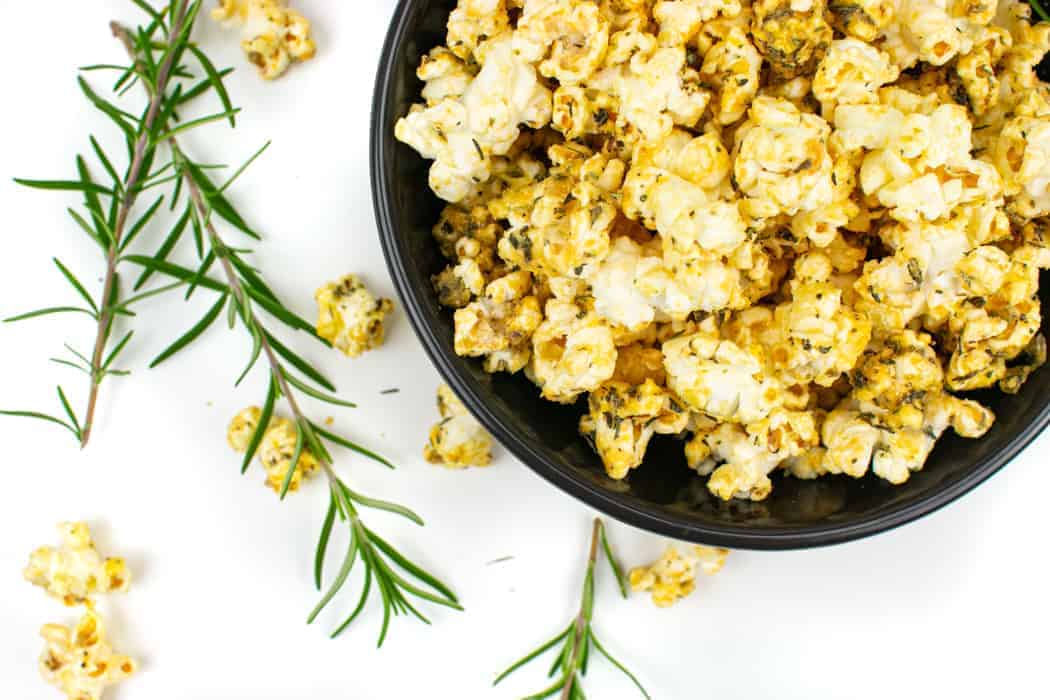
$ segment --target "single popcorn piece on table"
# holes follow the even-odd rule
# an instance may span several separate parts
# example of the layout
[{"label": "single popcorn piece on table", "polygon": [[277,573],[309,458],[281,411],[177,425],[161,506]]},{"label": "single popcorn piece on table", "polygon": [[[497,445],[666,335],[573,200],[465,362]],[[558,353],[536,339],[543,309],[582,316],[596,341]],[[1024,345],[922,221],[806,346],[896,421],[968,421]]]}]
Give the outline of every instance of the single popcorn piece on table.
[{"label": "single popcorn piece on table", "polygon": [[70,606],[89,602],[93,596],[117,591],[122,592],[127,591],[130,584],[130,573],[123,558],[102,558],[96,550],[88,526],[84,523],[63,522],[58,527],[62,541],[59,547],[41,547],[32,553],[23,574],[26,580],[44,589],[48,594]]},{"label": "single popcorn piece on table", "polygon": [[[277,493],[281,492],[295,453],[297,441],[297,432],[293,421],[279,417],[272,417],[259,444],[256,455],[266,472],[265,483]],[[261,420],[261,409],[257,407],[250,407],[237,414],[228,427],[227,438],[229,446],[239,452],[246,452]],[[288,491],[297,491],[303,480],[316,473],[320,465],[316,458],[309,449],[303,447],[295,470],[290,479]]]},{"label": "single popcorn piece on table", "polygon": [[335,282],[329,283],[317,290],[315,296],[319,309],[317,334],[349,357],[356,357],[383,344],[385,335],[384,319],[393,309],[393,302],[384,298],[376,298],[356,275],[348,275]]},{"label": "single popcorn piece on table", "polygon": [[484,467],[491,463],[492,438],[467,410],[460,400],[447,385],[442,384],[437,390],[437,405],[441,419],[430,431],[428,443],[424,449],[424,456],[429,462],[460,470],[471,466]]},{"label": "single popcorn piece on table", "polygon": [[629,575],[632,590],[636,592],[650,591],[654,605],[661,607],[669,607],[695,590],[697,574],[698,570],[708,576],[716,575],[722,568],[730,550],[702,545],[683,545],[684,553],[680,553],[678,546],[670,545],[659,559],[651,565],[632,569]]},{"label": "single popcorn piece on table", "polygon": [[312,59],[316,53],[316,46],[310,35],[311,29],[310,22],[298,12],[288,7],[287,0],[219,0],[219,7],[212,10],[212,18],[225,24],[241,26],[244,38],[241,43],[242,48],[251,63],[257,66],[262,77],[267,80],[273,80],[284,74],[293,62],[302,62]]},{"label": "single popcorn piece on table", "polygon": [[61,690],[69,700],[100,700],[107,688],[125,680],[133,675],[137,668],[136,662],[128,656],[116,654],[106,639],[105,630],[100,616],[89,607],[73,629],[59,624],[46,624],[41,629],[41,635],[45,641],[45,647],[39,662],[40,672],[45,681]]}]

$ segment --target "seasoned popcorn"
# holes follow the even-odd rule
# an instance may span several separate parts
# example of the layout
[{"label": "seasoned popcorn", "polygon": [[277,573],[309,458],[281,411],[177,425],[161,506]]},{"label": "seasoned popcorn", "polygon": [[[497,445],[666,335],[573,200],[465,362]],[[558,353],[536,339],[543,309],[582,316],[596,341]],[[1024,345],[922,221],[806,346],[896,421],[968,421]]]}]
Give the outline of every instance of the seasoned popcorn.
[{"label": "seasoned popcorn", "polygon": [[486,372],[521,372],[546,399],[580,408],[579,429],[614,480],[642,467],[654,436],[679,436],[687,462],[717,499],[764,499],[781,473],[808,480],[828,474],[902,482],[922,466],[945,430],[978,439],[996,418],[966,392],[994,388],[1015,393],[1048,359],[1039,298],[1040,273],[1050,267],[1050,90],[1034,70],[1050,49],[1050,23],[1034,23],[1030,5],[1019,0],[968,3],[951,0],[461,0],[449,17],[447,43],[429,50],[418,69],[423,97],[397,125],[396,136],[432,161],[431,187],[448,202],[432,232],[447,265],[432,278],[438,302],[453,309],[455,353],[479,358]]},{"label": "seasoned popcorn", "polygon": [[129,657],[115,653],[106,639],[105,630],[101,617],[89,606],[80,620],[72,630],[61,624],[48,624],[43,626],[40,632],[45,641],[45,648],[40,658],[39,669],[44,680],[61,690],[69,700],[100,700],[107,687],[120,683],[134,674],[137,668],[136,662]]},{"label": "seasoned popcorn", "polygon": [[257,66],[262,77],[267,80],[273,80],[284,74],[293,62],[307,61],[315,57],[316,47],[310,35],[311,24],[303,15],[287,6],[287,0],[219,0],[219,6],[212,10],[212,18],[225,24],[241,26],[244,37],[240,45],[250,62]]},{"label": "seasoned popcorn", "polygon": [[447,385],[442,384],[437,391],[437,405],[441,419],[430,431],[428,444],[424,447],[424,457],[431,463],[440,464],[449,468],[460,469],[472,466],[485,467],[491,463],[492,438],[466,409],[460,400]]},{"label": "seasoned popcorn", "polygon": [[653,603],[659,607],[669,607],[692,592],[695,588],[698,569],[707,576],[716,575],[722,568],[729,553],[726,549],[700,545],[685,545],[685,554],[679,553],[677,546],[669,545],[660,559],[646,567],[638,567],[631,570],[629,576],[631,587],[634,592],[651,591]]},{"label": "seasoned popcorn", "polygon": [[127,591],[130,583],[130,573],[123,558],[102,558],[96,550],[87,524],[80,522],[64,522],[58,525],[61,542],[58,548],[46,546],[39,548],[32,553],[23,574],[26,580],[42,588],[51,596],[71,606],[90,602],[93,596],[117,591],[122,592]]},{"label": "seasoned popcorn", "polygon": [[375,297],[355,275],[348,275],[335,282],[329,283],[318,289],[315,296],[319,309],[317,334],[349,357],[356,357],[383,344],[385,334],[384,319],[393,309],[393,303],[388,299]]},{"label": "seasoned popcorn", "polygon": [[[272,417],[255,454],[267,473],[265,483],[277,493],[280,493],[296,451],[297,437],[295,426],[290,420],[279,417]],[[227,434],[228,444],[237,452],[246,452],[261,418],[261,409],[257,407],[250,407],[239,412],[230,423]],[[315,456],[307,449],[303,448],[295,470],[290,479],[288,491],[297,491],[303,480],[310,477],[319,469],[320,465]]]}]

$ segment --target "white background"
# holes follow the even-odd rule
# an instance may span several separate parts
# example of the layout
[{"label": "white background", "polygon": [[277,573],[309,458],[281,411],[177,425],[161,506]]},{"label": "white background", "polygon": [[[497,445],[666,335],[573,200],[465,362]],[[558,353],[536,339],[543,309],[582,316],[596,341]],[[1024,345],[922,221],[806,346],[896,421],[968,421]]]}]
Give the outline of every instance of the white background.
[{"label": "white background", "polygon": [[[424,530],[369,513],[369,521],[455,587],[468,612],[432,610],[432,628],[398,618],[382,651],[373,649],[380,619],[374,608],[346,636],[331,642],[325,634],[354,603],[341,597],[316,627],[303,622],[315,599],[309,571],[326,496],[319,480],[279,505],[256,467],[244,478],[224,441],[225,424],[235,411],[263,398],[258,375],[237,391],[231,385],[249,349],[242,335],[218,330],[166,367],[149,372],[146,362],[211,303],[202,293],[188,305],[175,296],[141,308],[134,345],[125,358],[136,374],[105,385],[95,440],[82,454],[65,434],[34,422],[0,420],[4,483],[0,522],[0,697],[21,700],[58,698],[36,675],[40,624],[73,621],[76,616],[21,580],[21,570],[32,548],[54,542],[57,521],[83,518],[91,524],[102,552],[126,555],[136,578],[131,592],[102,603],[115,645],[141,660],[141,673],[109,696],[118,700],[468,698],[511,698],[546,685],[539,665],[492,691],[494,673],[564,625],[575,610],[591,513],[501,452],[491,469],[449,473],[420,458],[438,380],[402,315],[394,316],[385,350],[351,361],[300,339],[295,345],[334,376],[343,395],[360,403],[358,410],[313,409],[401,464],[393,474],[340,453],[337,466],[359,490],[411,504],[429,521]],[[866,541],[816,551],[732,554],[722,574],[700,582],[698,593],[670,610],[656,610],[643,595],[622,601],[602,570],[595,625],[607,646],[634,668],[656,699],[1035,697],[1046,692],[1047,564],[1048,434],[978,491],[920,522]],[[313,288],[350,271],[361,272],[377,292],[392,294],[375,233],[368,183],[368,125],[374,69],[394,2],[302,0],[297,4],[314,20],[320,57],[274,84],[263,84],[244,66],[228,82],[245,113],[235,134],[218,125],[188,139],[196,156],[237,162],[270,137],[275,145],[236,189],[236,202],[266,236],[255,258],[280,295],[302,315],[313,316]],[[73,300],[49,261],[55,252],[93,284],[102,265],[62,210],[77,198],[18,189],[9,178],[72,176],[72,154],[87,147],[87,130],[113,135],[79,95],[74,80],[77,64],[121,61],[121,50],[106,32],[109,18],[133,16],[124,0],[50,3],[1,0],[7,30],[0,48],[6,73],[0,123],[0,315]],[[93,329],[78,319],[61,318],[0,327],[0,406],[54,409],[54,383],[61,378],[80,407],[81,378],[46,362],[66,340],[87,347]],[[628,565],[658,556],[662,540],[614,523],[610,535]],[[585,682],[590,698],[635,698],[626,683],[599,661]],[[243,65],[233,39],[203,21],[200,40],[219,63]],[[157,230],[142,239],[156,246]]]}]

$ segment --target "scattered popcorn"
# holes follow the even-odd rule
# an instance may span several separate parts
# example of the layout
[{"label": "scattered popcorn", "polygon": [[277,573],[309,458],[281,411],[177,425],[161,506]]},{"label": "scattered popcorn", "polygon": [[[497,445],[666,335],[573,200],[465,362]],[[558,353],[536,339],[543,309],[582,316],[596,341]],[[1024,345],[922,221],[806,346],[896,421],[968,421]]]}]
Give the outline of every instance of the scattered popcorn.
[{"label": "scattered popcorn", "polygon": [[679,436],[688,462],[716,498],[762,500],[782,473],[809,480],[829,473],[901,483],[922,466],[945,430],[974,439],[988,432],[996,417],[964,392],[994,388],[1015,393],[1047,360],[1038,282],[1050,263],[1050,89],[1034,72],[1050,49],[1050,23],[1037,23],[1027,2],[964,3],[942,0],[459,0],[449,17],[447,41],[424,56],[416,74],[424,84],[421,99],[397,125],[394,135],[432,161],[430,184],[445,205],[432,234],[448,264],[432,278],[437,300],[453,310],[455,353],[478,358],[487,372],[522,373],[547,400],[585,408],[578,427],[613,480],[644,467],[653,435]]},{"label": "scattered popcorn", "polygon": [[44,680],[61,690],[69,700],[100,700],[107,687],[120,683],[134,674],[137,667],[135,661],[129,657],[115,653],[107,641],[102,621],[96,612],[89,607],[75,627],[71,629],[59,624],[46,624],[41,629],[41,635],[45,641],[45,648],[40,658],[39,669]]},{"label": "scattered popcorn", "polygon": [[102,558],[95,549],[88,526],[84,523],[63,522],[58,527],[62,544],[57,548],[45,546],[34,551],[24,572],[25,580],[44,589],[48,594],[70,606],[90,602],[93,596],[117,591],[122,592],[127,591],[130,583],[130,573],[123,558]]},{"label": "scattered popcorn", "polygon": [[212,18],[229,26],[241,26],[243,38],[241,46],[250,62],[257,66],[262,77],[267,80],[273,80],[284,74],[293,62],[302,62],[312,59],[316,52],[316,46],[310,35],[311,24],[303,15],[287,6],[287,0],[219,0],[219,7],[212,10]]},{"label": "scattered popcorn", "polygon": [[[280,417],[272,417],[255,454],[266,472],[265,484],[280,494],[295,454],[297,442],[297,432],[293,421]],[[246,452],[258,426],[261,415],[261,409],[257,407],[250,407],[237,414],[228,427],[227,438],[229,445],[238,452]],[[303,448],[288,487],[289,492],[298,490],[303,480],[310,478],[321,466],[309,449]]]},{"label": "scattered popcorn", "polygon": [[681,554],[676,546],[670,545],[658,561],[646,567],[638,567],[631,570],[629,577],[632,590],[636,592],[651,591],[652,601],[659,607],[670,607],[680,599],[689,595],[695,588],[697,569],[709,576],[716,574],[721,570],[729,553],[727,549],[718,548],[701,545],[686,545],[685,554]]},{"label": "scattered popcorn", "polygon": [[384,319],[393,309],[393,303],[388,299],[375,297],[355,275],[348,275],[336,282],[329,283],[318,289],[315,296],[319,309],[316,333],[349,357],[356,357],[367,351],[380,347],[384,341]]},{"label": "scattered popcorn", "polygon": [[451,468],[462,469],[470,466],[485,467],[491,463],[492,438],[466,409],[460,400],[447,385],[442,384],[437,391],[437,404],[441,420],[431,428],[428,444],[424,447],[424,457],[430,462]]}]

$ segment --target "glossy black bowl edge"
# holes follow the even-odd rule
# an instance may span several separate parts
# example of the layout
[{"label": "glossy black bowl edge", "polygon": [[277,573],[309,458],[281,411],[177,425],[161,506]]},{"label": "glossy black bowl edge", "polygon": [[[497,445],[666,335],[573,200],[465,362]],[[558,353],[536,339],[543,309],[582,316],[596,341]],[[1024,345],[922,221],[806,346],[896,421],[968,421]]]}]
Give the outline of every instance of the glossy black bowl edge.
[{"label": "glossy black bowl edge", "polygon": [[1050,403],[994,457],[979,465],[968,475],[924,499],[894,506],[854,522],[764,529],[759,532],[749,528],[730,525],[711,526],[671,513],[656,514],[637,507],[549,462],[528,443],[504,427],[491,411],[466,374],[441,350],[434,330],[426,322],[422,308],[409,283],[395,228],[392,208],[394,181],[383,156],[384,140],[392,137],[392,126],[398,115],[389,114],[391,82],[396,67],[390,60],[404,40],[412,10],[421,0],[400,0],[394,12],[377,68],[371,117],[370,160],[373,206],[382,249],[397,292],[404,306],[413,329],[435,367],[468,408],[505,448],[541,477],[582,502],[621,522],[671,538],[739,549],[768,550],[800,549],[834,545],[882,533],[908,523],[948,505],[992,476],[1016,456],[1050,424]]}]

